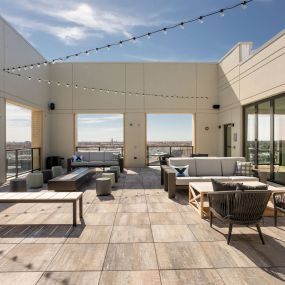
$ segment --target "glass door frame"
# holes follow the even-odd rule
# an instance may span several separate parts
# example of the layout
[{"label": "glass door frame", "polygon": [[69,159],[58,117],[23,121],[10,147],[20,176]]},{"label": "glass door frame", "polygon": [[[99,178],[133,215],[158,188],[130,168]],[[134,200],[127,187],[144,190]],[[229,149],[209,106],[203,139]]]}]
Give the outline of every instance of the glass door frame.
[{"label": "glass door frame", "polygon": [[252,103],[243,106],[243,156],[245,156],[246,150],[245,152],[247,135],[246,132],[246,124],[247,122],[246,117],[246,113],[245,111],[247,107],[249,107],[253,106],[255,111],[255,157],[254,159],[255,163],[255,167],[257,170],[259,165],[258,158],[258,150],[259,146],[258,135],[258,105],[265,102],[269,102],[270,104],[270,114],[269,112],[270,118],[270,151],[269,149],[270,155],[270,172],[269,177],[268,177],[270,181],[274,181],[274,166],[275,160],[274,156],[275,152],[274,141],[274,124],[275,104],[275,100],[279,98],[285,97],[285,93],[283,93],[276,96],[268,98]]}]

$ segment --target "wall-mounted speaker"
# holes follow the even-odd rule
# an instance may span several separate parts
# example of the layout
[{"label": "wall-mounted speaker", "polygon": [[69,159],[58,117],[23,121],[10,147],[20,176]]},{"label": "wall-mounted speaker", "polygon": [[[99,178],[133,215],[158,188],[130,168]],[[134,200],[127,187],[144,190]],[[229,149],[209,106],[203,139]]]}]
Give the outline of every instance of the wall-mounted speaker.
[{"label": "wall-mounted speaker", "polygon": [[219,109],[220,107],[220,105],[218,104],[216,104],[212,106],[214,110],[215,109]]},{"label": "wall-mounted speaker", "polygon": [[55,104],[53,103],[49,103],[49,108],[50,110],[54,110],[55,108]]}]

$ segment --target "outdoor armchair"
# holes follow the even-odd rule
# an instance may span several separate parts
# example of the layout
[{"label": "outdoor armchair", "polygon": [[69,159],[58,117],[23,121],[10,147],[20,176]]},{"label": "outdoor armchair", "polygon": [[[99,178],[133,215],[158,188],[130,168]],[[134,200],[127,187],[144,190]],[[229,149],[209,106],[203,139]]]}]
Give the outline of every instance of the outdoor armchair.
[{"label": "outdoor armchair", "polygon": [[210,225],[212,228],[213,215],[222,221],[229,224],[229,228],[227,241],[228,245],[230,242],[232,230],[234,224],[245,225],[256,225],[260,238],[264,245],[264,241],[260,227],[260,220],[261,220],[272,192],[268,190],[250,190],[242,191],[234,190],[232,191],[219,191],[211,193],[208,193],[209,203],[209,207]]}]

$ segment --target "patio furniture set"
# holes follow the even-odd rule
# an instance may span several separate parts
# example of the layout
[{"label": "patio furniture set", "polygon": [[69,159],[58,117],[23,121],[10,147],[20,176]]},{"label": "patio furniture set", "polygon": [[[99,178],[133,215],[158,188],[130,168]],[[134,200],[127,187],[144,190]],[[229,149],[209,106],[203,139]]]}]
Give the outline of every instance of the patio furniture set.
[{"label": "patio furniture set", "polygon": [[[210,227],[212,227],[213,215],[229,225],[228,244],[231,238],[232,228],[234,224],[245,225],[256,225],[262,243],[264,243],[260,227],[260,221],[264,215],[272,216],[274,212],[275,222],[276,227],[278,212],[285,213],[285,192],[275,187],[268,185],[255,176],[257,172],[250,169],[246,169],[250,164],[246,162],[244,157],[202,157],[196,158],[181,157],[177,158],[168,158],[167,165],[161,166],[161,180],[164,185],[164,188],[168,193],[169,198],[175,198],[176,190],[181,189],[188,189],[189,193],[189,204],[200,214],[201,218],[210,217]],[[271,205],[273,200],[273,207]]]}]

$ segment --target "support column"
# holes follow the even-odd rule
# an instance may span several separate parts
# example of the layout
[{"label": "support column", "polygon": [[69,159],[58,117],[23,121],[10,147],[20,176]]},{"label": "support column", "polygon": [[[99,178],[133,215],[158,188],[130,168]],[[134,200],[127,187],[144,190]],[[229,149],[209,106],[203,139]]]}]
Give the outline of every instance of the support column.
[{"label": "support column", "polygon": [[145,167],[146,163],[146,114],[143,112],[139,113],[139,112],[134,113],[128,112],[125,113],[124,122],[125,127],[124,130],[124,151],[125,167]]},{"label": "support column", "polygon": [[41,153],[35,150],[33,152],[33,168],[36,169],[40,169],[42,164],[40,160],[41,158],[40,156],[43,151],[43,112],[41,111],[36,110],[32,110],[32,140],[31,140],[33,149],[34,148],[39,148],[41,149]]},{"label": "support column", "polygon": [[5,152],[6,146],[6,115],[5,100],[4,98],[0,98],[0,162],[1,160],[0,167],[0,184],[4,183],[6,179],[6,150]]}]

